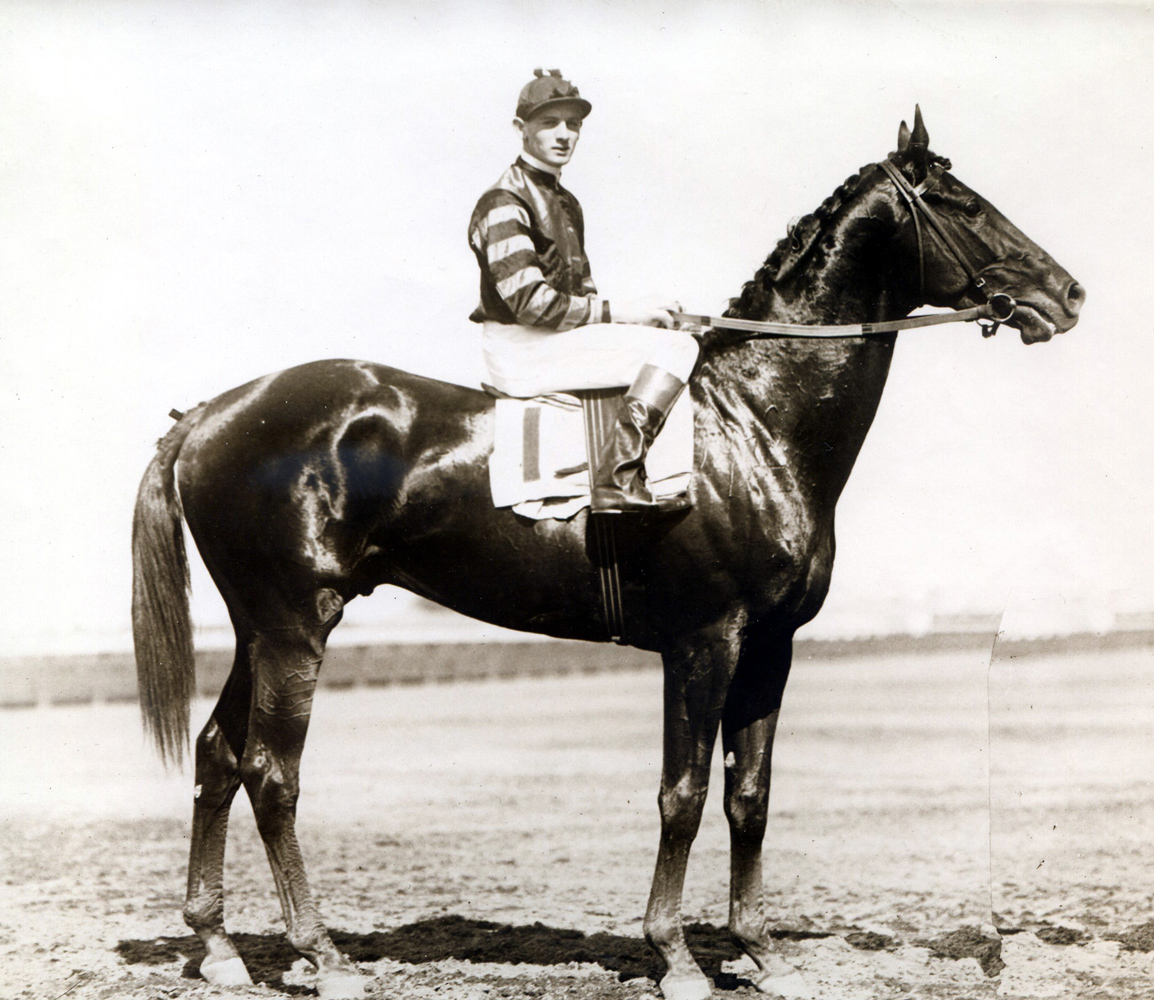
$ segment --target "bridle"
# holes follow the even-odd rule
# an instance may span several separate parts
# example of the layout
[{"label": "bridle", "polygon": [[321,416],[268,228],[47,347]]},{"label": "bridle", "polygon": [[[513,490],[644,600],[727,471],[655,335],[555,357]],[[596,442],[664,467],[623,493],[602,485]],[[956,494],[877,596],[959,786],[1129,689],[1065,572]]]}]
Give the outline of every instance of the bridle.
[{"label": "bridle", "polygon": [[931,165],[925,179],[914,188],[891,160],[885,159],[877,164],[894,185],[910,212],[914,222],[918,253],[919,299],[925,295],[925,248],[921,222],[923,218],[967,275],[971,286],[984,300],[982,305],[945,314],[932,314],[876,323],[821,325],[778,323],[673,312],[675,320],[749,333],[745,339],[757,339],[761,336],[776,336],[810,338],[856,337],[955,322],[977,321],[985,338],[993,336],[1001,325],[1012,319],[1017,307],[1015,299],[1007,293],[989,293],[981,272],[989,267],[975,268],[959,245],[950,235],[923,195],[935,185],[941,168],[937,163]]},{"label": "bridle", "polygon": [[[989,294],[980,269],[974,267],[962,249],[947,231],[928,203],[924,200],[923,195],[937,184],[942,168],[937,164],[931,164],[924,179],[915,188],[892,162],[888,158],[878,164],[893,183],[910,210],[915,226],[918,250],[919,298],[925,295],[925,257],[921,223],[922,217],[928,223],[968,277],[972,287],[992,307],[992,329],[983,328],[983,336],[993,336],[998,325],[1012,318],[1016,305],[1012,297],[1004,293]],[[999,309],[993,305],[996,300],[1000,300],[1005,313],[1003,318]]]}]

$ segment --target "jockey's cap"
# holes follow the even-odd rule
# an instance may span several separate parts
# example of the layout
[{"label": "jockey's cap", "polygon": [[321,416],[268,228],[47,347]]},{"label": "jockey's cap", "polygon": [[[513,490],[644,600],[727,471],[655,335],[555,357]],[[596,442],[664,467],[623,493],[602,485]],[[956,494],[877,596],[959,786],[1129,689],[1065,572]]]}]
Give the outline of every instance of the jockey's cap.
[{"label": "jockey's cap", "polygon": [[578,88],[562,77],[559,69],[543,70],[539,68],[534,70],[534,78],[522,88],[519,97],[516,112],[517,117],[525,121],[545,107],[565,102],[578,105],[582,119],[591,112],[591,104],[580,96]]}]

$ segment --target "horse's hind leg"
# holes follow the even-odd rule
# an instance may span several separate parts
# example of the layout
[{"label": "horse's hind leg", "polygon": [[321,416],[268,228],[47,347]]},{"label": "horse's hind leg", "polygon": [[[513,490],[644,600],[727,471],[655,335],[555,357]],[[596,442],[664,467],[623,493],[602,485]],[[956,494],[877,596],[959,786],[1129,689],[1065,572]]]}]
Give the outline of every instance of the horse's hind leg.
[{"label": "horse's hind leg", "polygon": [[789,997],[811,996],[796,969],[781,958],[770,939],[763,909],[762,847],[767,821],[772,749],[784,688],[791,664],[792,638],[750,635],[744,641],[736,673],[727,698],[722,720],[722,737],[725,760],[725,810],[730,828],[731,849],[730,932],[737,944],[757,963],[759,970],[753,981],[762,992]]},{"label": "horse's hind leg", "polygon": [[245,749],[240,764],[240,775],[254,808],[257,826],[264,842],[284,914],[289,943],[318,968],[317,987],[322,1000],[364,996],[364,981],[352,963],[335,948],[311,897],[295,829],[296,806],[299,793],[299,768],[326,637],[336,619],[330,619],[326,625],[311,624],[257,631],[250,647],[254,688]]},{"label": "horse's hind leg", "polygon": [[250,985],[251,981],[243,962],[225,931],[223,919],[223,868],[229,809],[240,782],[238,761],[244,749],[251,696],[251,683],[245,638],[240,635],[233,669],[222,691],[213,713],[196,742],[195,791],[187,893],[183,917],[205,945],[205,956],[200,966],[201,973],[210,984],[221,986]]}]

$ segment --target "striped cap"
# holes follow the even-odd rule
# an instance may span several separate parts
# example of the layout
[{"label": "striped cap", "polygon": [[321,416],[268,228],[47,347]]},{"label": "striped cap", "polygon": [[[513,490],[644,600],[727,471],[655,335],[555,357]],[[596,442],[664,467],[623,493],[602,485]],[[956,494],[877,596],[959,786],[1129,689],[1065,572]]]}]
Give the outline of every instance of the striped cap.
[{"label": "striped cap", "polygon": [[563,79],[559,69],[544,70],[538,67],[534,72],[534,79],[523,87],[519,96],[516,112],[517,117],[526,121],[545,107],[560,103],[573,103],[580,107],[582,119],[591,112],[591,104],[580,96],[578,88],[568,81]]}]

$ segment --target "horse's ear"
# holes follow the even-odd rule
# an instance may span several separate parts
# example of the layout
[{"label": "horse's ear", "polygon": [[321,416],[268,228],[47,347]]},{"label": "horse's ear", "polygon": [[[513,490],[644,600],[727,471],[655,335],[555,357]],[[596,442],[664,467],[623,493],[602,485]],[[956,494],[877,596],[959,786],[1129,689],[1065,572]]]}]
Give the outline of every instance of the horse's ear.
[{"label": "horse's ear", "polygon": [[910,139],[911,145],[916,145],[928,150],[929,142],[929,137],[926,129],[924,123],[920,109],[920,105],[915,105],[915,119],[914,128]]},{"label": "horse's ear", "polygon": [[911,134],[906,122],[902,120],[899,127],[897,150],[900,153],[904,153],[908,150]]},{"label": "horse's ear", "polygon": [[[929,166],[929,136],[923,121],[920,106],[916,105],[914,127],[911,133],[906,133],[907,137],[904,149],[899,146],[900,150],[904,152],[906,163],[912,170],[916,181],[924,178]],[[899,137],[899,144],[902,137],[901,131]]]}]

